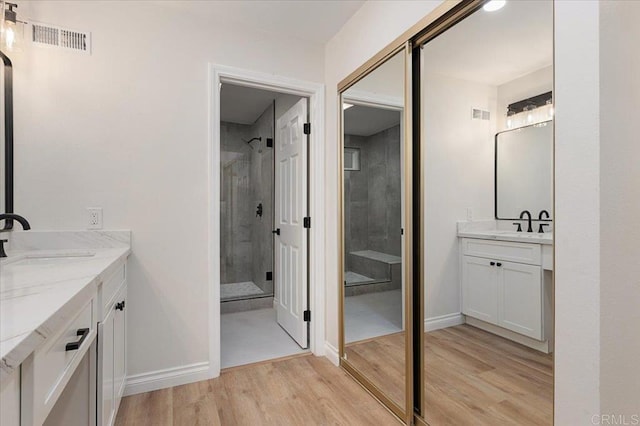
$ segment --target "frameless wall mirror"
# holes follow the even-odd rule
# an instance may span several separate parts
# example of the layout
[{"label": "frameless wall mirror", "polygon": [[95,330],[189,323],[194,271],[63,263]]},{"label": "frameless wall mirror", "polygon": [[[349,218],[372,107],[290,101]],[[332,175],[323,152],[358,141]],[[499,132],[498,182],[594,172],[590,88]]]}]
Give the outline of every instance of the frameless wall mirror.
[{"label": "frameless wall mirror", "polygon": [[407,340],[405,322],[407,315],[405,307],[406,283],[404,271],[406,253],[403,245],[405,168],[404,159],[405,69],[406,51],[401,50],[341,94],[343,114],[343,172],[342,234],[343,270],[341,315],[342,320],[341,364],[401,418],[407,411]]},{"label": "frameless wall mirror", "polygon": [[[522,424],[550,425],[553,421],[553,238],[548,221],[536,222],[541,211],[553,213],[553,146],[552,105],[525,104],[519,112],[509,106],[553,91],[553,3],[547,0],[478,2],[473,12],[434,37],[424,37],[420,50],[420,90],[422,194],[424,210],[422,237],[424,250],[422,345],[422,384],[414,388],[418,423],[431,425]],[[524,209],[533,217],[533,225],[527,215],[517,221]]]},{"label": "frameless wall mirror", "polygon": [[538,214],[542,211],[552,212],[553,172],[552,168],[553,156],[553,121],[549,120],[540,123],[498,133],[495,140],[495,185],[496,219],[518,219],[521,213],[525,210]]}]

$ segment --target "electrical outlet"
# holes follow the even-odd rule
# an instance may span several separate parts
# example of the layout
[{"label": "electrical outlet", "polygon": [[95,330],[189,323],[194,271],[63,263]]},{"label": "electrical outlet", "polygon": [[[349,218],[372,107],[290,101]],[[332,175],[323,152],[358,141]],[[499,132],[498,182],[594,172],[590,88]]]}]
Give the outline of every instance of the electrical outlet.
[{"label": "electrical outlet", "polygon": [[103,229],[103,213],[102,208],[98,207],[92,208],[87,208],[88,216],[88,222],[87,229]]},{"label": "electrical outlet", "polygon": [[473,221],[473,212],[471,208],[467,208],[466,211],[467,221]]}]

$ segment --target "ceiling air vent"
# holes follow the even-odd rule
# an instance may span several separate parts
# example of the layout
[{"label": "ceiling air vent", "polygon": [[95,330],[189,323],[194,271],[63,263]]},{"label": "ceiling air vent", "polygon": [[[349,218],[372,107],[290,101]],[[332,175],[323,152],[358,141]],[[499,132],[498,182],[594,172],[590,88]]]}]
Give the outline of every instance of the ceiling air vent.
[{"label": "ceiling air vent", "polygon": [[487,121],[490,120],[490,112],[476,108],[472,108],[472,119],[477,120],[483,120]]},{"label": "ceiling air vent", "polygon": [[48,24],[38,23],[32,23],[32,40],[33,44],[44,47],[49,47],[82,53],[86,54],[90,54],[91,50],[91,33],[63,28]]}]

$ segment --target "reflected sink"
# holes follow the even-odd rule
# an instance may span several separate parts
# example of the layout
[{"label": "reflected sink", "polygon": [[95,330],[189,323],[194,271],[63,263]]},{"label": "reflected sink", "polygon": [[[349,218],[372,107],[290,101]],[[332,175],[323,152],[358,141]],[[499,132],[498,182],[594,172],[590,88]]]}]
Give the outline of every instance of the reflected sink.
[{"label": "reflected sink", "polygon": [[12,260],[6,261],[7,265],[16,266],[58,265],[63,264],[70,263],[95,256],[95,252],[75,252],[77,253],[55,254],[46,254],[30,255]]}]

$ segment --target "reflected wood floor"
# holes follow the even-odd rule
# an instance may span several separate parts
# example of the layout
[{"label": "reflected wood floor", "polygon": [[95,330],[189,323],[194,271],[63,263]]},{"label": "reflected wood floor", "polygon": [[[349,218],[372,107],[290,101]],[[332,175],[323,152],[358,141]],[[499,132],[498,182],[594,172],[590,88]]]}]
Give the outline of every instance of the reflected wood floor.
[{"label": "reflected wood floor", "polygon": [[334,366],[325,358],[319,358],[312,355],[304,355],[291,358],[260,363],[226,370],[216,379],[130,396],[123,398],[115,425],[155,426],[172,425],[188,426],[203,425],[279,425],[399,425],[398,421],[370,395],[342,370]]},{"label": "reflected wood floor", "polygon": [[[468,325],[462,325],[425,333],[424,341],[425,359],[425,418],[431,426],[450,425],[460,426],[473,425],[497,426],[502,425],[551,425],[553,413],[553,388],[552,357],[509,340]],[[348,358],[353,366],[384,390],[392,400],[397,401],[404,397],[404,375],[396,373],[404,366],[404,353],[403,340],[398,333],[352,344],[347,349]]]},{"label": "reflected wood floor", "polygon": [[384,391],[387,396],[401,407],[405,407],[405,394],[406,390],[405,373],[406,375],[404,348],[404,331],[383,336],[364,340],[348,344],[345,348],[346,357],[350,364],[365,375],[371,382]]}]

